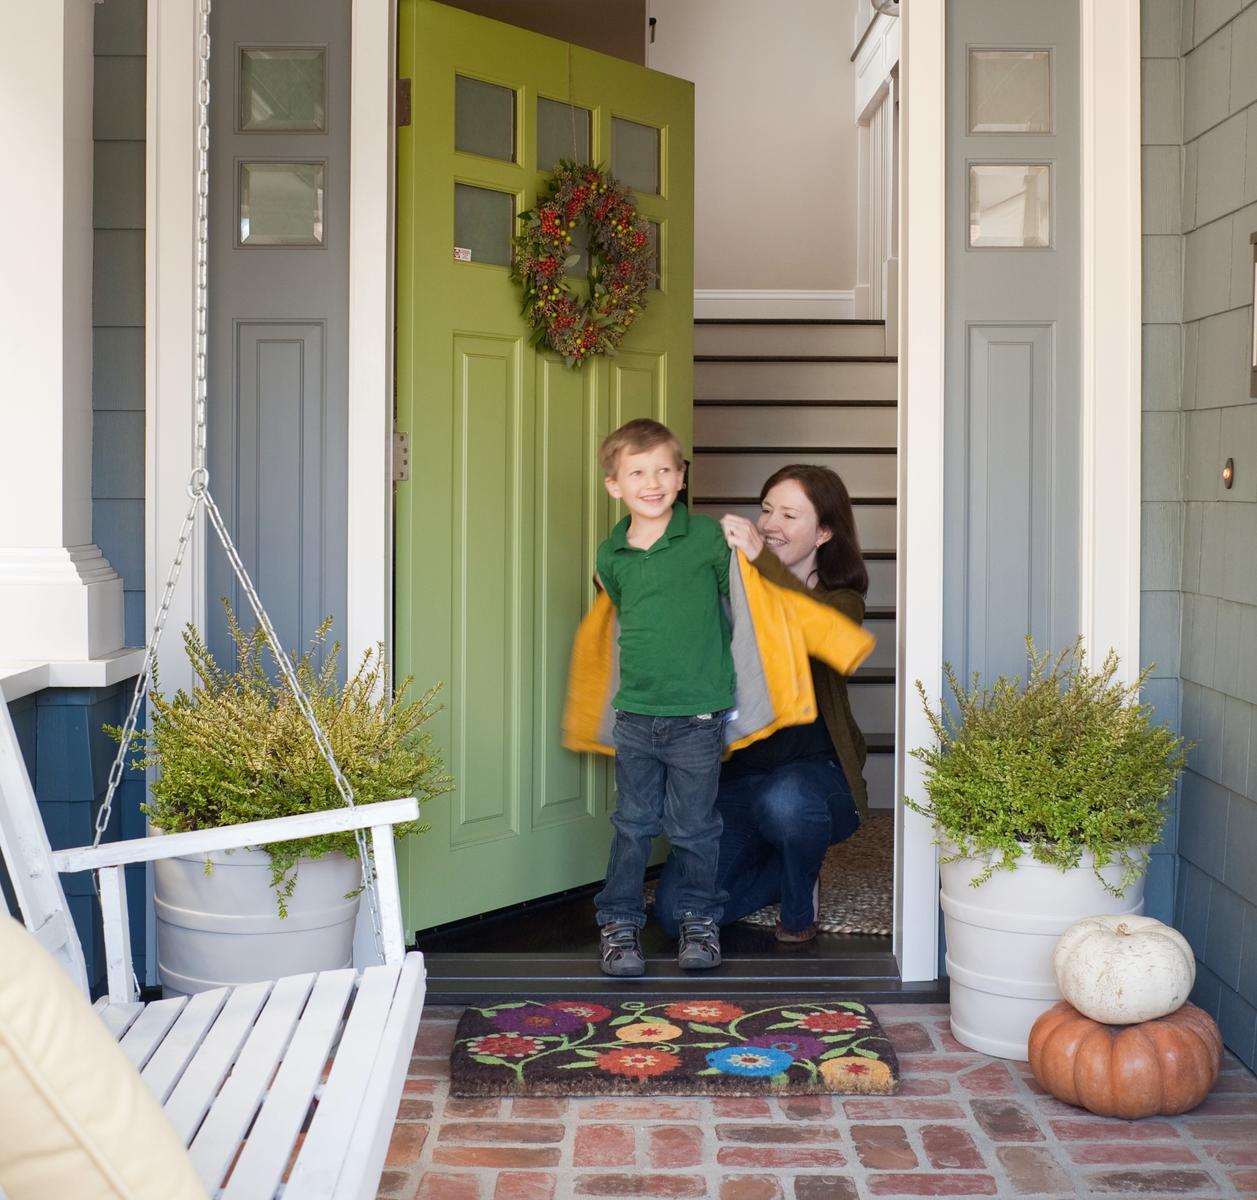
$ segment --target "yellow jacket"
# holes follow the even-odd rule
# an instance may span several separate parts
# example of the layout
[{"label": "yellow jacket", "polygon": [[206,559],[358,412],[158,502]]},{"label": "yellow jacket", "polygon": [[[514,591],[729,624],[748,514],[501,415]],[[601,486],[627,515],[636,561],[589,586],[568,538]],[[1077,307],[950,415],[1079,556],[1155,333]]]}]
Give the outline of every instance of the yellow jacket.
[{"label": "yellow jacket", "polygon": [[[731,710],[725,734],[728,751],[739,749],[765,737],[783,727],[810,723],[818,714],[808,657],[823,660],[843,675],[851,675],[877,643],[873,635],[832,608],[801,593],[772,584],[749,564],[740,550],[735,552],[730,572],[731,651],[737,678],[735,708]],[[570,750],[613,754],[611,731],[613,719],[612,701],[618,689],[618,645],[616,611],[610,599],[601,592],[579,627],[574,640],[563,725],[563,744]]]}]

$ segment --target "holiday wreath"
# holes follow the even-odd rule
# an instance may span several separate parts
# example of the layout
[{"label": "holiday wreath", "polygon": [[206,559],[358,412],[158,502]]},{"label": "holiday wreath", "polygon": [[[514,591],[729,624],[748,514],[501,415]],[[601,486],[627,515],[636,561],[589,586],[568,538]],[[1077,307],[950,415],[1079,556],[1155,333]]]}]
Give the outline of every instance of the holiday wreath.
[{"label": "holiday wreath", "polygon": [[[650,224],[637,212],[630,189],[595,166],[563,160],[558,164],[535,207],[521,215],[522,230],[516,237],[512,278],[523,286],[523,313],[535,330],[533,345],[545,344],[563,356],[570,367],[598,354],[612,354],[640,314],[654,274]],[[580,259],[573,251],[573,232],[582,221],[589,221],[588,262],[589,297],[582,301],[572,290],[566,271]]]}]

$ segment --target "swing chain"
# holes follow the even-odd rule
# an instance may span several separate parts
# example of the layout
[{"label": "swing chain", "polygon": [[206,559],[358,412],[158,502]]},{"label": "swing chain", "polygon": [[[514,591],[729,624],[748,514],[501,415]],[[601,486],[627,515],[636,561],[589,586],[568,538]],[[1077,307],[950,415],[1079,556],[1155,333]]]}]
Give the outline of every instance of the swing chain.
[{"label": "swing chain", "polygon": [[[336,757],[233,541],[221,513],[210,492],[207,459],[208,257],[210,44],[209,23],[211,0],[199,0],[197,105],[198,109],[198,163],[196,275],[194,466],[186,486],[191,501],[179,533],[175,555],[168,574],[126,720],[121,729],[118,752],[111,767],[106,795],[96,817],[93,844],[98,847],[110,822],[114,798],[126,769],[130,749],[136,735],[140,710],[151,688],[157,650],[165,629],[188,548],[193,540],[197,510],[203,508],[221,543],[235,575],[282,674],[331,771],[337,790],[346,806],[356,807],[352,786],[341,770]],[[366,831],[360,828],[354,832],[376,948],[383,958],[382,923]]]}]

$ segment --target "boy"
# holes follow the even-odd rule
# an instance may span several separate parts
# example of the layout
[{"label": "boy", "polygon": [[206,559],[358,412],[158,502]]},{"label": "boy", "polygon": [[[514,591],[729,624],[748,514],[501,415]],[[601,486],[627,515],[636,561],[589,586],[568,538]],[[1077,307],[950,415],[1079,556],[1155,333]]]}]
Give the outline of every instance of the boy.
[{"label": "boy", "polygon": [[685,481],[682,445],[667,427],[648,418],[628,422],[604,439],[599,453],[608,494],[623,502],[629,513],[597,549],[598,578],[616,608],[619,626],[619,690],[614,698],[617,805],[612,821],[615,828],[605,886],[595,899],[601,934],[601,970],[611,976],[638,976],[646,970],[638,935],[645,922],[643,883],[653,837],[662,830],[669,836],[679,869],[675,914],[680,927],[678,964],[690,970],[720,965],[719,922],[727,895],[716,886],[717,851],[723,824],[715,806],[723,742],[724,713],[733,703],[734,679],[729,627],[720,599],[728,596],[730,552],[718,522],[675,503]]}]

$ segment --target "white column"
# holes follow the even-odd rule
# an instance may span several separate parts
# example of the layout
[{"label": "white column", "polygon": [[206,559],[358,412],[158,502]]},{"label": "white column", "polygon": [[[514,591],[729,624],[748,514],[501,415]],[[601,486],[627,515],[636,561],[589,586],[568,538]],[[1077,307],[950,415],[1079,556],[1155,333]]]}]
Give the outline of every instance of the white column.
[{"label": "white column", "polygon": [[1141,253],[1140,6],[1138,0],[1081,0],[1082,181],[1082,413],[1080,625],[1089,654],[1097,665],[1111,647],[1121,656],[1121,674],[1128,680],[1138,675],[1140,616],[1141,374]]},{"label": "white column", "polygon": [[5,5],[5,35],[0,41],[0,159],[6,163],[6,184],[0,191],[0,454],[0,660],[83,660],[114,652],[123,644],[123,583],[91,540],[92,224],[93,3],[89,0],[43,0],[39,3]]},{"label": "white column", "polygon": [[[943,380],[945,376],[945,5],[941,4],[903,4],[900,203],[899,458],[898,613],[896,747],[896,795],[924,799],[924,766],[908,751],[932,743],[933,736],[912,683],[920,678],[932,696],[941,688],[943,587]],[[897,858],[893,945],[904,981],[936,979],[938,971],[938,866],[930,820],[898,803],[896,817]]]},{"label": "white column", "polygon": [[348,662],[382,641],[391,654],[393,572],[391,467],[393,347],[393,276],[392,201],[394,194],[394,13],[388,0],[354,0],[352,11],[350,174],[350,261],[348,420],[348,561],[346,641]]}]

